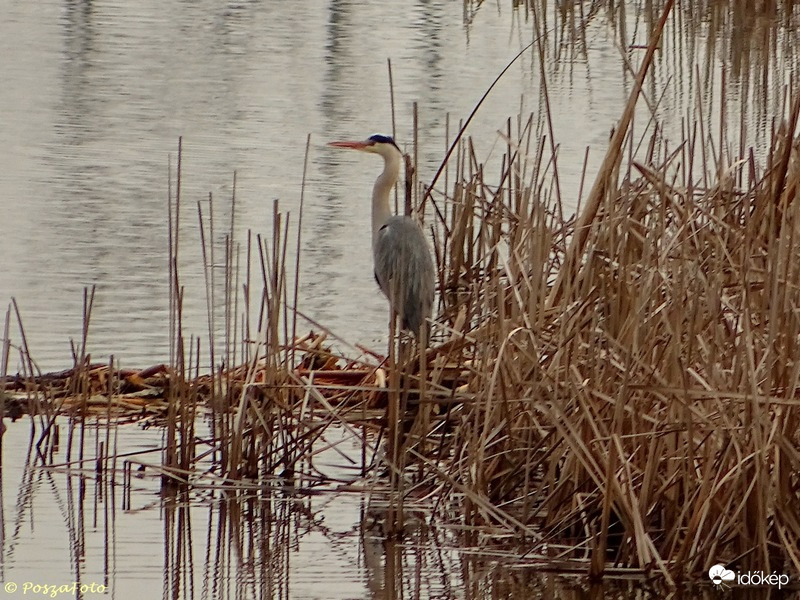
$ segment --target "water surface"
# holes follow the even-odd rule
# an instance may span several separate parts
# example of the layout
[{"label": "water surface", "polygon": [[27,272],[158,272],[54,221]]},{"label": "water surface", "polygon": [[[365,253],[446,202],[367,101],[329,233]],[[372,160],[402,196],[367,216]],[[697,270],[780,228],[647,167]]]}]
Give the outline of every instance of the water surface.
[{"label": "water surface", "polygon": [[[177,139],[184,136],[181,260],[185,334],[208,335],[196,205],[213,193],[217,243],[229,223],[233,173],[238,175],[236,233],[241,243],[247,230],[269,236],[274,198],[297,220],[306,136],[312,134],[301,248],[300,308],[345,338],[381,351],[385,346],[387,308],[371,277],[368,198],[380,165],[377,158],[338,152],[325,146],[326,141],[392,131],[387,59],[392,59],[397,140],[411,151],[413,102],[419,103],[420,181],[430,181],[444,154],[448,114],[451,134],[510,59],[535,37],[532,19],[504,2],[476,4],[443,0],[403,4],[331,1],[322,4],[289,2],[64,2],[10,3],[0,24],[0,77],[0,299],[17,298],[33,356],[45,370],[70,366],[69,338],[81,338],[82,289],[97,285],[88,350],[103,361],[112,353],[128,367],[155,363],[168,358],[167,194],[170,156],[174,175]],[[561,193],[567,211],[576,204],[586,150],[590,148],[588,186],[633,81],[621,58],[636,62],[642,53],[649,3],[631,2],[621,4],[615,13],[587,11],[583,28],[561,22],[558,12],[548,12],[545,66]],[[750,20],[728,22],[694,5],[677,11],[668,29],[647,96],[676,138],[695,105],[711,114],[718,102],[722,66],[728,68],[729,128],[736,133],[740,105],[747,105],[748,142],[762,143],[771,118],[779,112],[780,84],[795,68],[790,37],[780,28],[766,57],[728,41],[732,31],[762,39],[770,29]],[[549,134],[538,53],[526,53],[509,71],[483,105],[470,128],[480,160],[499,162],[507,119],[533,115],[538,132]],[[636,131],[646,133],[644,118]]]},{"label": "water surface", "polygon": [[[42,597],[44,586],[85,586],[84,594],[63,592],[52,597],[102,598],[177,598],[221,600],[271,598],[302,600],[399,600],[409,598],[472,600],[551,598],[716,598],[709,584],[679,596],[670,596],[656,584],[613,579],[600,586],[588,586],[582,578],[551,574],[526,564],[523,548],[494,553],[488,543],[483,549],[466,545],[455,531],[426,523],[430,507],[408,501],[406,536],[399,540],[385,540],[380,527],[380,502],[356,491],[341,491],[340,481],[352,480],[352,471],[335,451],[320,452],[315,463],[333,480],[323,485],[294,490],[276,485],[252,489],[227,489],[199,484],[192,490],[162,487],[158,470],[164,441],[158,430],[129,425],[111,429],[75,424],[69,441],[70,424],[62,422],[59,443],[43,462],[31,445],[31,425],[25,418],[10,426],[4,438],[0,515],[0,573],[8,597]],[[99,443],[109,439],[128,455],[109,462],[101,475],[96,470]],[[333,428],[325,437],[356,456],[344,433]],[[130,484],[124,479],[125,460],[133,463]],[[764,591],[733,597],[768,598]]]}]

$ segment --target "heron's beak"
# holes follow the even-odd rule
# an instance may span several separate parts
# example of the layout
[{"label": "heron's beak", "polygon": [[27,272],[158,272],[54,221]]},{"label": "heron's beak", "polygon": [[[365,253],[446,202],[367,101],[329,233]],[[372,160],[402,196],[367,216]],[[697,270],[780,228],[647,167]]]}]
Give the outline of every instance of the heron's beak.
[{"label": "heron's beak", "polygon": [[363,150],[372,145],[370,142],[360,141],[334,141],[328,143],[329,146],[348,149]]}]

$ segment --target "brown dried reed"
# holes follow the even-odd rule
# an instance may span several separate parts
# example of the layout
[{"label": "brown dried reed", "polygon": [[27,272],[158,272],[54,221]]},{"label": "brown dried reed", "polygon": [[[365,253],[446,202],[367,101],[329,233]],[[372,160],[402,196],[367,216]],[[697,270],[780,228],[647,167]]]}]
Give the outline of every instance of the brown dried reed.
[{"label": "brown dried reed", "polygon": [[543,143],[531,147],[530,121],[511,138],[497,187],[491,185],[467,141],[457,151],[458,176],[452,194],[438,199],[447,218],[435,224],[440,233],[443,328],[449,340],[429,353],[432,388],[443,365],[461,367],[464,383],[443,402],[433,394],[421,399],[447,408],[424,435],[439,451],[418,453],[410,437],[408,451],[427,471],[419,486],[440,502],[441,512],[478,531],[474,542],[488,551],[497,535],[525,541],[530,561],[598,576],[618,567],[661,574],[670,583],[698,574],[718,562],[754,570],[800,573],[798,499],[799,433],[800,252],[794,238],[800,231],[800,147],[794,138],[800,107],[796,98],[785,123],[774,132],[767,165],[760,169],[751,152],[732,161],[701,165],[716,183],[701,187],[698,160],[726,153],[699,151],[712,140],[698,135],[700,122],[677,148],[670,148],[655,131],[645,156],[621,172],[619,152],[635,143],[624,129],[618,146],[612,146],[581,214],[569,222],[560,221],[561,208],[548,197],[549,163],[543,160]]}]

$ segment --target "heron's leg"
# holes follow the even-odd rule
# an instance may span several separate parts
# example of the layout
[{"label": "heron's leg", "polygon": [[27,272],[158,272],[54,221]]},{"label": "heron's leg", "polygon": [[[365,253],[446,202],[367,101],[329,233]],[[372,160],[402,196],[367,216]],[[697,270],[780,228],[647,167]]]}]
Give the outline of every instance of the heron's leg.
[{"label": "heron's leg", "polygon": [[[428,323],[424,322],[420,330],[415,348],[416,352],[412,354],[412,359],[410,363],[416,362],[418,366],[418,415],[420,434],[420,444],[419,451],[423,456],[427,455],[429,445],[428,440],[431,424],[431,414],[433,406],[426,394],[427,380],[427,358],[426,351],[428,344],[428,338],[429,332]],[[422,462],[420,465],[420,479],[424,477]]]},{"label": "heron's leg", "polygon": [[[414,448],[419,455],[427,455],[431,447],[431,443],[429,439],[433,406],[426,394],[427,374],[427,359],[425,337],[425,332],[421,332],[419,338],[408,336],[404,341],[405,346],[403,351],[402,374],[404,380],[403,391],[405,399],[413,398],[417,401],[412,413],[407,416],[411,421],[405,441],[404,449]],[[417,476],[420,482],[425,476],[425,461],[418,461]]]},{"label": "heron's leg", "polygon": [[394,310],[390,310],[389,345],[388,351],[389,385],[387,416],[388,437],[387,437],[390,480],[390,501],[384,526],[384,533],[388,536],[398,535],[402,532],[404,519],[403,514],[403,482],[404,461],[403,442],[403,412],[401,408],[401,397],[400,374],[398,368],[396,336],[397,326],[397,321]]}]

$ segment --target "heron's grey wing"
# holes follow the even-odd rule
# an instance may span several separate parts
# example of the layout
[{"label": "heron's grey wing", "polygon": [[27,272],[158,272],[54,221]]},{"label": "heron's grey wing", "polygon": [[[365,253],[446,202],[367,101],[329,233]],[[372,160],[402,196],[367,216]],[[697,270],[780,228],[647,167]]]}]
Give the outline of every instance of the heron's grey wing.
[{"label": "heron's grey wing", "polygon": [[410,218],[403,216],[396,216],[389,219],[379,232],[374,249],[375,276],[381,289],[390,301],[396,313],[400,316],[403,327],[418,335],[421,326],[431,314],[434,296],[435,272],[429,248],[421,228]]}]

